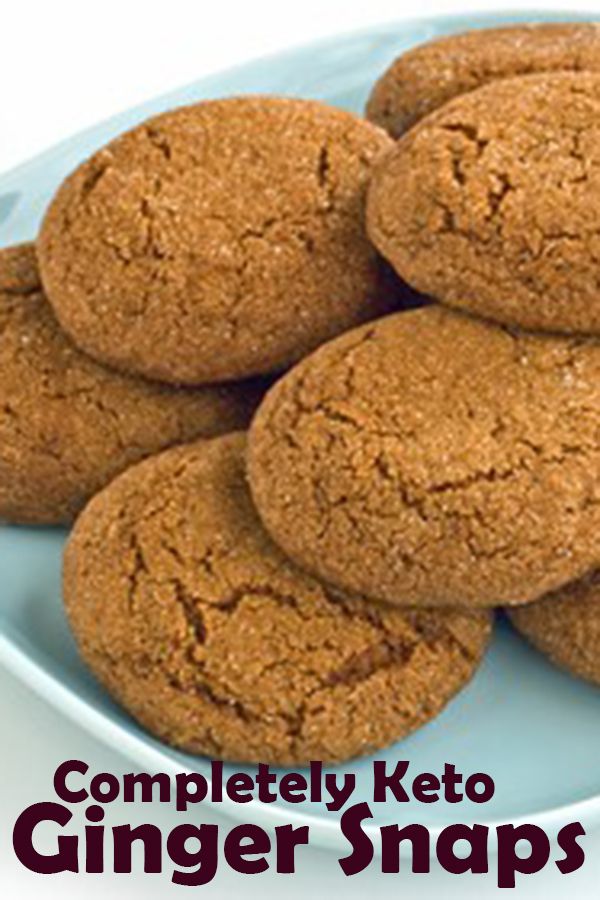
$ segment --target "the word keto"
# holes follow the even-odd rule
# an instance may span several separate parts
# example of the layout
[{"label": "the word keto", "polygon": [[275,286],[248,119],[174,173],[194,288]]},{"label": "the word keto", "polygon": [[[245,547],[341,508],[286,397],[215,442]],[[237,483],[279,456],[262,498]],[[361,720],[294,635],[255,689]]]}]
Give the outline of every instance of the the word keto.
[{"label": "the word keto", "polygon": [[[34,803],[19,816],[13,831],[13,847],[18,860],[33,872],[46,875],[68,872],[97,874],[109,871],[107,860],[110,856],[112,872],[127,874],[133,872],[134,847],[141,852],[145,874],[163,873],[168,862],[174,884],[197,887],[213,881],[221,861],[241,874],[258,874],[272,867],[280,874],[294,874],[297,848],[310,844],[310,826],[285,824],[276,827],[272,836],[254,823],[234,826],[223,836],[217,824],[186,822],[176,826],[165,837],[157,824],[104,826],[105,807],[114,802],[171,804],[179,814],[202,802],[243,804],[280,802],[322,804],[340,825],[340,844],[348,850],[338,861],[345,875],[352,876],[374,866],[387,875],[405,871],[427,874],[434,857],[449,872],[458,875],[486,873],[495,864],[499,888],[515,888],[517,875],[539,873],[552,859],[562,874],[574,873],[586,860],[578,840],[586,834],[580,822],[566,823],[556,835],[556,853],[547,834],[535,824],[503,825],[491,829],[483,825],[452,824],[442,829],[434,840],[426,826],[417,823],[374,826],[372,809],[367,801],[351,803],[357,784],[356,774],[326,772],[320,762],[313,762],[305,773],[277,773],[264,763],[251,772],[227,774],[222,762],[212,761],[210,779],[198,773],[184,772],[177,775],[132,773],[119,777],[103,772],[88,778],[89,768],[83,761],[70,760],[57,767],[53,786],[58,801]],[[374,761],[368,790],[361,786],[373,805],[391,800],[401,804],[461,803],[465,798],[475,804],[488,803],[496,789],[492,777],[479,771],[466,777],[447,762],[440,773],[412,773],[410,762]],[[50,854],[36,849],[36,829],[41,825],[56,827],[58,839]],[[68,828],[74,814],[68,807],[85,807],[86,824],[82,835]]]}]

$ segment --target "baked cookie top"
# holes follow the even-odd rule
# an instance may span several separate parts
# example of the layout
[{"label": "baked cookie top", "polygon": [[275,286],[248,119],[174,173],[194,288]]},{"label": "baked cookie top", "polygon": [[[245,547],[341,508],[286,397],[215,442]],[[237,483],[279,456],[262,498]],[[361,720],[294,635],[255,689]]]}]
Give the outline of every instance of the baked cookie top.
[{"label": "baked cookie top", "polygon": [[346,112],[312,101],[267,97],[242,97],[206,102],[168,112],[124,134],[81,166],[60,188],[45,219],[38,244],[44,285],[61,323],[79,345],[93,355],[120,368],[171,382],[199,383],[241,378],[284,368],[331,336],[389,309],[392,299],[380,282],[380,263],[365,233],[365,194],[372,167],[393,144],[381,129]]},{"label": "baked cookie top", "polygon": [[89,497],[126,466],[172,444],[202,436],[211,436],[247,425],[263,388],[258,383],[184,390],[129,377],[101,367],[74,346],[59,327],[42,290],[32,244],[0,250],[0,517],[15,522],[52,523],[69,521]]},{"label": "baked cookie top", "polygon": [[368,202],[368,226],[370,237],[399,274],[417,289],[444,302],[506,323],[532,329],[600,334],[600,293],[598,289],[598,210],[600,203],[600,75],[588,73],[559,73],[527,76],[496,82],[460,97],[423,120],[397,143],[395,152],[380,166],[373,180]]},{"label": "baked cookie top", "polygon": [[600,685],[600,574],[596,569],[582,579],[547,595],[539,601],[517,609],[509,610],[508,615],[515,627],[554,662],[581,678]]},{"label": "baked cookie top", "polygon": [[600,27],[593,23],[538,23],[472,31],[448,36],[418,46],[404,53],[396,59],[377,82],[367,104],[367,118],[384,128],[397,139],[416,122],[452,99],[490,82],[517,75],[556,71],[600,70]]},{"label": "baked cookie top", "polygon": [[296,562],[331,582],[395,604],[488,606],[526,602],[585,573],[597,560],[597,530],[600,525],[600,343],[592,339],[571,339],[514,332],[435,305],[419,310],[389,316],[330,342],[294,368],[267,393],[251,424],[249,442],[249,478],[256,506],[270,534]]},{"label": "baked cookie top", "polygon": [[245,435],[235,434],[168,451],[129,470],[93,499],[77,522],[66,551],[64,581],[65,607],[85,661],[123,706],[156,736],[188,751],[224,759],[296,765],[315,759],[334,761],[372,752],[398,739],[432,718],[473,674],[491,632],[491,617],[483,612],[403,610],[382,606],[329,588],[296,569],[273,544],[261,526],[250,498],[245,477]]}]

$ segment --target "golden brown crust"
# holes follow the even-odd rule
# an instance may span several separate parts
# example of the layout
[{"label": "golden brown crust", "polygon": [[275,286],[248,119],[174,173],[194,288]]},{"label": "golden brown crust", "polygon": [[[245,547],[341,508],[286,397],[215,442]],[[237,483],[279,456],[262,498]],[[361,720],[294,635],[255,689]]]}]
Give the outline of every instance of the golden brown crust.
[{"label": "golden brown crust", "polygon": [[393,144],[384,131],[344,111],[310,101],[261,97],[247,97],[206,102],[158,116],[119,138],[80,167],[60,188],[43,223],[38,247],[44,284],[61,324],[84,350],[120,368],[167,381],[198,383],[235,379],[282,369],[325,340],[390,308],[392,302],[380,285],[380,262],[366,237],[364,221],[365,192],[372,166]]},{"label": "golden brown crust", "polygon": [[521,75],[557,71],[600,70],[600,27],[594,23],[542,23],[489,29],[448,36],[413,48],[396,59],[374,86],[367,105],[367,118],[387,130],[393,137],[398,138],[419,120],[454,98],[496,80]]},{"label": "golden brown crust", "polygon": [[600,344],[593,339],[571,339],[515,333],[436,305],[415,311],[393,315],[344,335],[321,348],[281,379],[267,394],[251,424],[249,443],[249,478],[257,508],[270,534],[296,562],[332,583],[398,604],[491,606],[526,602],[585,573],[597,561],[597,534],[600,523]]},{"label": "golden brown crust", "polygon": [[420,123],[398,142],[396,150],[376,172],[368,198],[368,233],[381,252],[411,285],[441,301],[522,328],[600,334],[600,295],[597,282],[598,230],[595,211],[600,203],[600,181],[595,174],[600,162],[600,145],[596,123],[600,115],[600,75],[560,73],[500,81],[458,98]]},{"label": "golden brown crust", "polygon": [[0,290],[3,294],[24,295],[42,291],[41,284],[34,243],[25,243],[0,249]]},{"label": "golden brown crust", "polygon": [[532,604],[516,609],[507,611],[510,619],[517,629],[530,640],[533,645],[556,663],[579,677],[600,685],[600,573],[596,570],[582,579],[552,593]]},{"label": "golden brown crust", "polygon": [[252,384],[196,389],[179,389],[124,376],[103,368],[75,348],[61,331],[41,290],[33,246],[25,245],[0,251],[0,517],[13,522],[47,524],[70,521],[91,495],[127,466],[149,454],[185,440],[218,434],[247,425],[260,394],[261,386]]},{"label": "golden brown crust", "polygon": [[600,206],[600,181],[596,175],[600,164],[600,75],[587,73],[559,73],[500,81],[458,98],[421,122],[398,142],[395,152],[375,175],[368,198],[368,227],[371,238],[398,273],[417,289],[444,302],[521,328],[600,334],[600,293],[598,289],[598,234],[597,211]]},{"label": "golden brown crust", "polygon": [[269,539],[260,524],[248,493],[244,464],[245,436],[239,433],[169,451],[127,471],[92,500],[76,524],[65,555],[64,594],[68,615],[83,656],[100,680],[134,717],[160,738],[188,751],[226,759],[296,765],[315,759],[334,761],[372,752],[404,736],[436,715],[471,676],[480,660],[492,628],[489,614],[460,611],[393,610],[328,588],[293,567]]}]

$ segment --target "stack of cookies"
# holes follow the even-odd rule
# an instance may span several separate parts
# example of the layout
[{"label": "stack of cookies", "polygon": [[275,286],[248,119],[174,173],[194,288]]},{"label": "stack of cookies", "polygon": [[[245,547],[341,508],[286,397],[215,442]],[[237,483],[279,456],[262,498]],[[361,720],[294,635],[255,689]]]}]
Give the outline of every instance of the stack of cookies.
[{"label": "stack of cookies", "polygon": [[414,49],[395,62],[373,89],[366,120],[312,101],[252,96],[205,102],[147,121],[95,154],[62,184],[46,215],[36,244],[0,253],[3,381],[0,421],[0,513],[11,522],[68,523],[79,513],[64,556],[64,591],[67,614],[84,659],[115,698],[151,732],[179,748],[224,759],[299,765],[313,759],[336,761],[376,751],[426,723],[468,682],[486,652],[495,607],[506,607],[517,628],[562,665],[600,684],[600,585],[595,530],[600,527],[600,31],[593,25],[520,26],[452,37]]}]

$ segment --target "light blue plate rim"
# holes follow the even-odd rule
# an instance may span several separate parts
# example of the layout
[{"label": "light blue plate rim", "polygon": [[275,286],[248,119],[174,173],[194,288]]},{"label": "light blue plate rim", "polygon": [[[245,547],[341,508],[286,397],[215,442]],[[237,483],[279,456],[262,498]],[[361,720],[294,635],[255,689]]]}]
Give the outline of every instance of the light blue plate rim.
[{"label": "light blue plate rim", "polygon": [[297,45],[252,59],[205,76],[201,79],[165,93],[123,111],[64,139],[41,153],[0,174],[2,189],[10,188],[12,182],[21,181],[32,165],[44,164],[70,151],[74,143],[86,143],[92,137],[105,129],[119,134],[124,121],[135,115],[140,121],[160,110],[165,110],[180,104],[182,95],[201,90],[200,96],[220,96],[220,86],[224,79],[235,78],[250,70],[267,69],[272,65],[293,58],[299,63],[304,55],[316,52],[323,53],[338,47],[340,43],[354,40],[363,41],[371,36],[376,37],[384,30],[399,33],[403,31],[433,28],[441,34],[514,23],[559,22],[600,22],[600,11],[588,10],[550,10],[534,6],[526,9],[509,8],[482,13],[457,12],[453,14],[423,17],[411,16],[399,21],[395,20],[322,38]]}]

